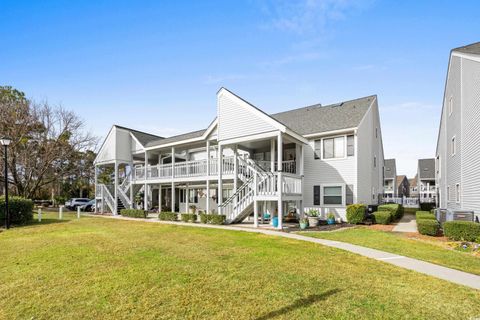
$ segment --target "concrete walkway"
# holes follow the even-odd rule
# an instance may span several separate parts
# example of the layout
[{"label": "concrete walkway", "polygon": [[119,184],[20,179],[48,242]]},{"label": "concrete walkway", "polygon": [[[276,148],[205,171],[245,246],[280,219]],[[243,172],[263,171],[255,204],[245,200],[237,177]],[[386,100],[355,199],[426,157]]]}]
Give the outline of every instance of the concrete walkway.
[{"label": "concrete walkway", "polygon": [[228,230],[263,234],[267,235],[287,238],[314,243],[347,251],[390,264],[403,268],[411,270],[468,287],[480,290],[480,276],[437,265],[427,262],[378,250],[342,242],[315,238],[304,236],[297,234],[264,229],[260,229],[222,225],[212,225],[192,223],[161,221],[157,219],[139,219],[117,216],[110,216],[88,215],[94,217],[101,217],[122,220],[141,221],[188,227],[206,228]]},{"label": "concrete walkway", "polygon": [[417,227],[416,220],[414,215],[408,214],[409,215],[404,215],[402,218],[393,229],[392,231],[397,232],[402,232],[413,233],[417,232]]}]

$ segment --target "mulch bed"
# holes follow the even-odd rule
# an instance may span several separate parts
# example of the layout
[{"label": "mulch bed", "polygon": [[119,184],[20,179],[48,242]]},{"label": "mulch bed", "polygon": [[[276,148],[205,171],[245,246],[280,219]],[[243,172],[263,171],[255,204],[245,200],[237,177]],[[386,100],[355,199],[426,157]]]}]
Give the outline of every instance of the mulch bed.
[{"label": "mulch bed", "polygon": [[339,230],[345,228],[357,227],[355,226],[357,225],[341,222],[343,223],[339,223],[331,225],[325,224],[327,225],[321,225],[313,227],[308,227],[308,228],[304,230],[300,229],[299,225],[294,226],[292,227],[284,228],[284,231],[289,232],[296,232],[300,231],[304,232],[315,231],[332,231]]}]

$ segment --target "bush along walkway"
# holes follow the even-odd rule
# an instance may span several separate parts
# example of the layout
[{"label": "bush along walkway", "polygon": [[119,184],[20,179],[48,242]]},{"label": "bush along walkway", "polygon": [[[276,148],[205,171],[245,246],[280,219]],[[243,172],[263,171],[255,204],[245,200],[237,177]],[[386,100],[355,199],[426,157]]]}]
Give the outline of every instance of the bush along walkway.
[{"label": "bush along walkway", "polygon": [[161,221],[154,219],[140,219],[118,216],[106,216],[90,215],[94,217],[98,217],[125,220],[142,221],[192,227],[209,228],[257,233],[273,236],[276,236],[314,243],[347,251],[380,261],[435,277],[441,279],[475,289],[480,290],[480,276],[452,269],[427,262],[390,253],[357,245],[336,241],[314,238],[297,234],[261,229],[238,227],[227,225],[217,225],[193,223],[188,223],[172,221]]},{"label": "bush along walkway", "polygon": [[397,232],[417,233],[417,225],[416,220],[414,215],[408,214],[404,216],[403,216],[401,220],[395,226],[392,231]]}]

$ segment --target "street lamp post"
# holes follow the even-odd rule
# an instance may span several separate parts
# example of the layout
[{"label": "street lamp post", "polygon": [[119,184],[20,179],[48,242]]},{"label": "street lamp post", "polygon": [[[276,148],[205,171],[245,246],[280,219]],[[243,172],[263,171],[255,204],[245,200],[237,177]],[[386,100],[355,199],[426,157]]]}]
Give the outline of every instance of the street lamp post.
[{"label": "street lamp post", "polygon": [[7,158],[7,150],[8,146],[11,142],[11,139],[7,137],[4,137],[0,139],[0,144],[4,146],[4,172],[5,192],[5,228],[9,230],[10,224],[9,210],[8,203],[8,170],[7,165],[8,167]]}]

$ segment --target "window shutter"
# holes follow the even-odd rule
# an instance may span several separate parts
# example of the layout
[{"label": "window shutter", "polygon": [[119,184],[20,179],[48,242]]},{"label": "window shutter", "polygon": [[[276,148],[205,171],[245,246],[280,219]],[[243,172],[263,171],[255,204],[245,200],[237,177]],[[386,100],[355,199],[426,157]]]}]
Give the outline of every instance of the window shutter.
[{"label": "window shutter", "polygon": [[313,195],[313,204],[316,205],[320,205],[321,194],[320,193],[320,186],[314,186]]},{"label": "window shutter", "polygon": [[346,205],[354,204],[353,203],[353,185],[346,185],[345,192],[346,193],[345,197]]}]

